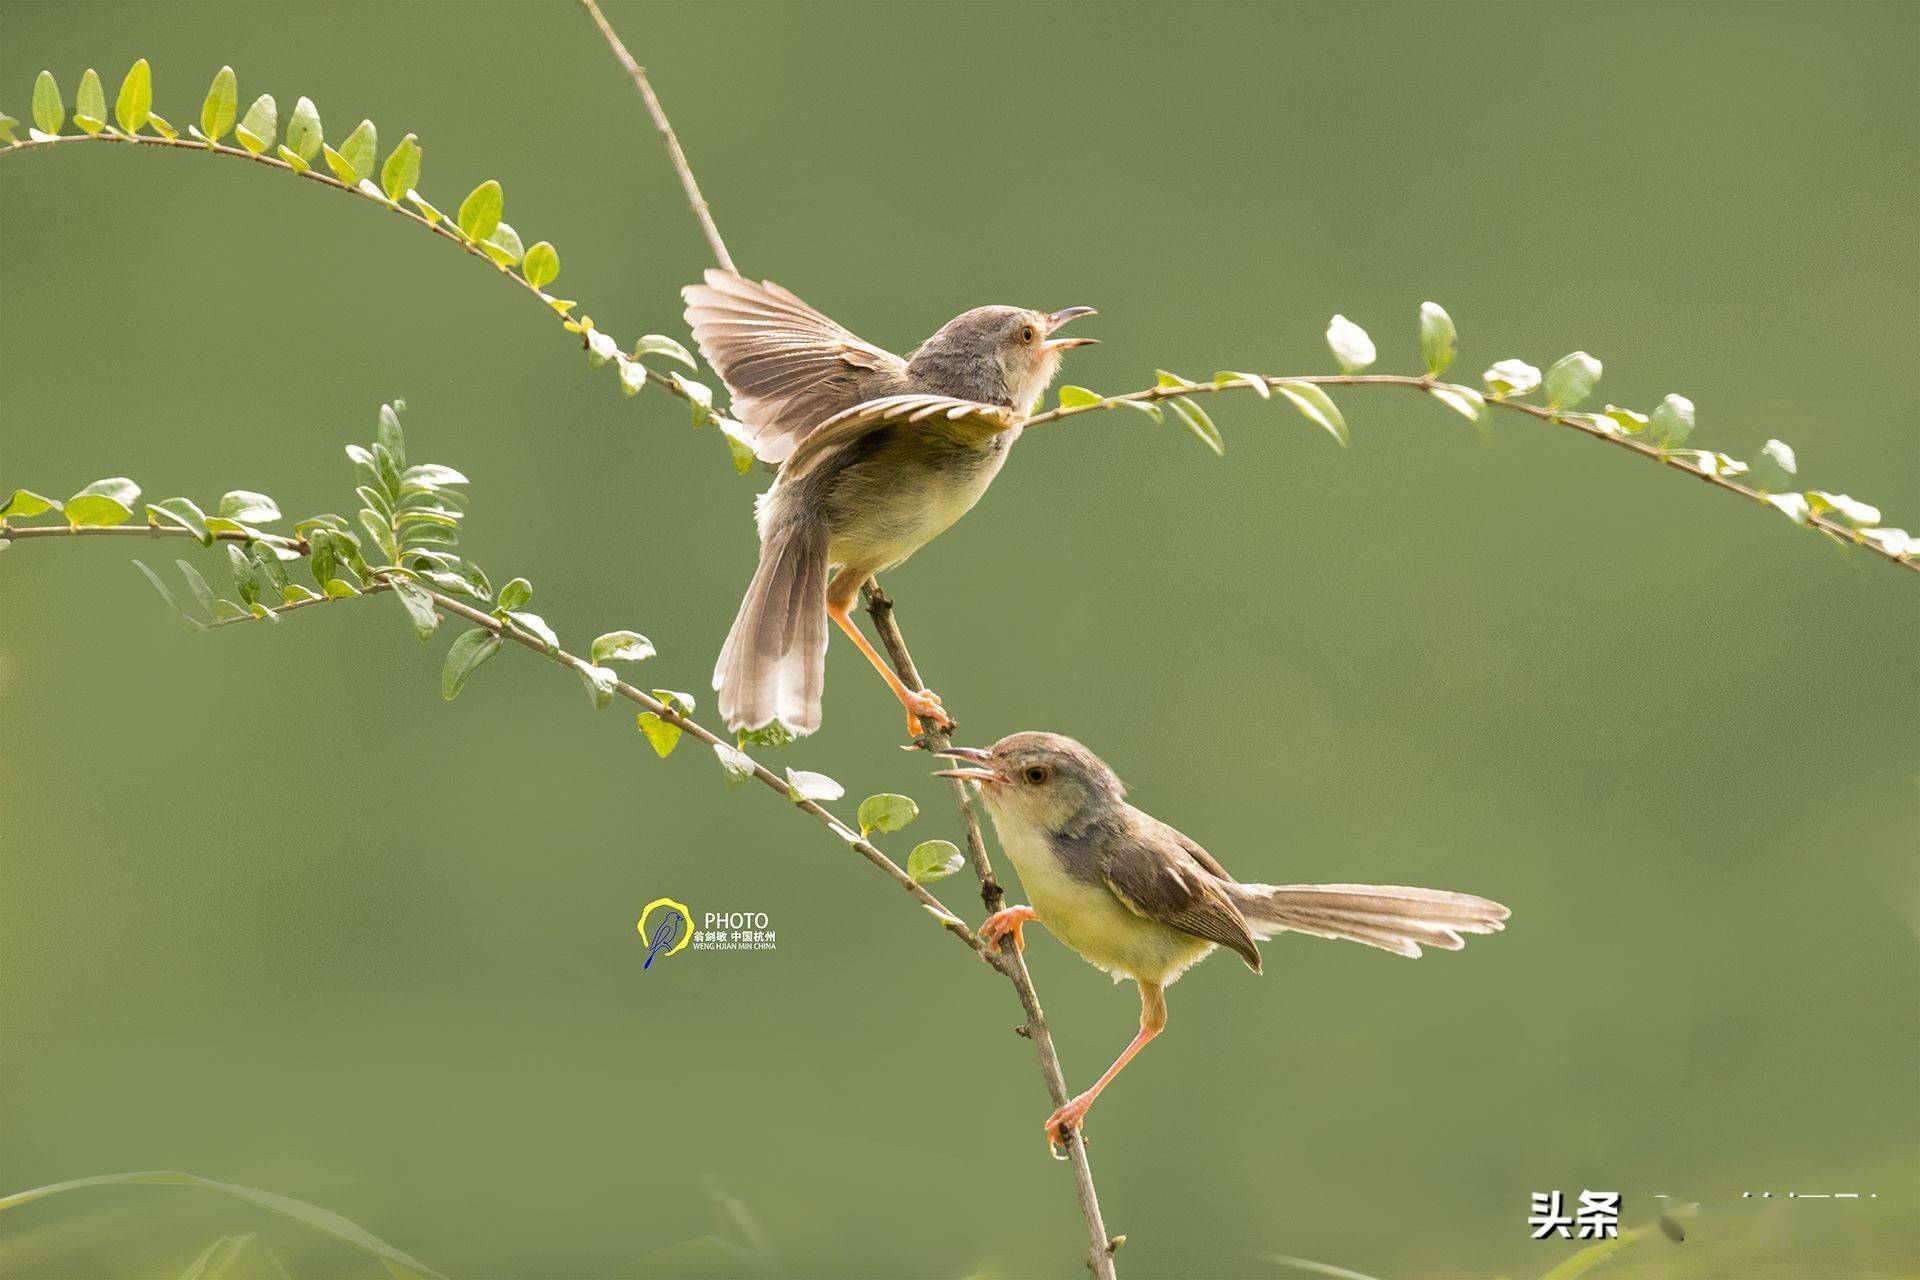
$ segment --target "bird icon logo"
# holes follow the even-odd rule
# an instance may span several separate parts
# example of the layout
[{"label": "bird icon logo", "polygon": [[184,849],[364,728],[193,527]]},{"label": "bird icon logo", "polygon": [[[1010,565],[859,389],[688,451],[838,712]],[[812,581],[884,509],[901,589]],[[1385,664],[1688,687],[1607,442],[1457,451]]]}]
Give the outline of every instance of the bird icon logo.
[{"label": "bird icon logo", "polygon": [[[651,902],[644,908],[636,926],[641,937],[646,940],[648,949],[643,971],[650,968],[653,959],[660,955],[670,956],[685,948],[692,937],[690,909],[685,905],[670,898],[662,897]],[[658,922],[650,931],[649,923],[657,911],[661,913]]]}]

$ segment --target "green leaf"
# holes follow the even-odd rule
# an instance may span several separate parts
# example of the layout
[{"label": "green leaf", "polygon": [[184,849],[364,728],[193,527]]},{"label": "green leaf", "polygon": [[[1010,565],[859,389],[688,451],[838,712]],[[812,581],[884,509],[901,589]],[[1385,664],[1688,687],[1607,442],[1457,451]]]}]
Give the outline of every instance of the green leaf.
[{"label": "green leaf", "polygon": [[645,387],[649,376],[646,366],[639,361],[630,359],[624,355],[617,355],[618,371],[624,393],[630,397],[636,394]]},{"label": "green leaf", "polygon": [[737,738],[742,746],[751,745],[772,748],[784,747],[797,740],[797,736],[788,726],[776,719],[762,728],[738,731]]},{"label": "green leaf", "polygon": [[277,108],[274,98],[269,94],[262,94],[251,105],[240,123],[235,129],[235,135],[245,149],[256,155],[265,151],[274,143],[278,127]]},{"label": "green leaf", "polygon": [[1876,507],[1843,494],[1810,490],[1804,494],[1813,513],[1818,514],[1831,510],[1852,525],[1859,526],[1877,526],[1881,519],[1881,513]]},{"label": "green leaf", "polygon": [[153,128],[155,132],[171,141],[178,138],[179,134],[178,130],[163,117],[155,113],[149,112],[147,123]]},{"label": "green leaf", "polygon": [[713,748],[724,772],[728,788],[736,787],[750,780],[755,776],[754,763],[746,753],[723,743],[714,743]]},{"label": "green leaf", "polygon": [[1430,394],[1471,421],[1479,422],[1485,413],[1485,401],[1479,392],[1465,386],[1452,384],[1436,384],[1428,388]]},{"label": "green leaf", "polygon": [[1604,428],[1610,425],[1622,433],[1631,434],[1643,431],[1649,426],[1649,420],[1647,416],[1625,408],[1609,404],[1601,415],[1597,415],[1597,424]]},{"label": "green leaf", "polygon": [[471,241],[482,241],[491,236],[498,227],[503,209],[503,193],[498,181],[489,179],[478,186],[461,202],[458,213],[458,227],[464,237]]},{"label": "green leaf", "polygon": [[610,669],[596,665],[591,665],[580,671],[584,683],[593,706],[597,709],[603,709],[611,705],[616,696],[616,687],[618,683],[618,674]]},{"label": "green leaf", "polygon": [[377,151],[377,131],[371,120],[363,119],[348,136],[337,152],[328,147],[324,153],[337,178],[346,185],[354,186],[372,175]]},{"label": "green leaf", "polygon": [[1577,407],[1589,397],[1599,382],[1602,372],[1602,362],[1584,352],[1576,351],[1562,358],[1549,368],[1545,380],[1545,385],[1549,408],[1556,412]]},{"label": "green leaf", "polygon": [[29,490],[17,489],[4,504],[0,504],[0,519],[16,517],[30,517],[50,510],[63,511],[63,503]]},{"label": "green leaf", "polygon": [[309,97],[302,96],[297,101],[288,125],[286,137],[287,146],[304,162],[310,162],[319,154],[324,143],[322,124],[316,107]]},{"label": "green leaf", "polygon": [[422,216],[431,224],[437,224],[442,221],[446,220],[445,215],[435,206],[428,201],[416,190],[409,190],[406,194],[406,198],[415,205]]},{"label": "green leaf", "polygon": [[832,778],[820,773],[789,768],[785,772],[790,796],[796,803],[810,801],[821,803],[834,801],[844,795],[844,788]]},{"label": "green leaf", "polygon": [[730,418],[716,415],[715,421],[727,445],[736,474],[745,475],[758,459],[753,440],[744,425]]},{"label": "green leaf", "polygon": [[1763,447],[1760,460],[1754,464],[1748,483],[1763,492],[1781,491],[1787,488],[1797,473],[1797,459],[1791,447],[1777,439],[1769,439]]},{"label": "green leaf", "polygon": [[706,384],[685,377],[675,370],[669,374],[670,381],[688,401],[692,409],[693,424],[697,427],[703,425],[713,414],[713,392]]},{"label": "green leaf", "polygon": [[684,345],[669,336],[658,334],[645,334],[636,343],[633,354],[635,360],[654,355],[662,356],[682,364],[691,369],[698,369],[697,362]]},{"label": "green leaf", "polygon": [[1058,390],[1058,405],[1063,408],[1081,408],[1101,403],[1105,397],[1087,388],[1075,385],[1064,385]]},{"label": "green leaf", "polygon": [[131,517],[133,505],[138,501],[140,490],[131,480],[122,477],[98,480],[65,501],[65,514],[71,526],[109,526],[121,524]]},{"label": "green leaf", "polygon": [[177,559],[175,563],[179,569],[185,582],[199,604],[211,615],[215,614],[217,604],[215,594],[200,571],[189,560]]},{"label": "green leaf", "polygon": [[1244,384],[1256,392],[1262,400],[1271,399],[1271,391],[1267,380],[1263,376],[1234,371],[1220,371],[1215,374],[1214,382],[1218,385]]},{"label": "green leaf", "polygon": [[36,127],[42,132],[49,135],[58,135],[66,120],[64,101],[55,79],[50,71],[42,70],[36,80],[31,98],[32,116]]},{"label": "green leaf", "polygon": [[1275,390],[1279,391],[1310,421],[1328,431],[1342,447],[1347,447],[1349,438],[1348,428],[1338,408],[1324,390],[1315,384],[1295,381],[1275,383]]},{"label": "green leaf", "polygon": [[415,134],[408,133],[388,156],[381,171],[381,184],[390,201],[397,203],[418,185],[421,167],[421,151]]},{"label": "green leaf", "polygon": [[683,715],[691,715],[695,708],[695,700],[692,694],[680,691],[667,689],[653,689],[651,693],[670,709]]},{"label": "green leaf", "polygon": [[387,450],[397,466],[404,467],[406,463],[404,435],[397,412],[391,404],[381,404],[377,416],[375,441]]},{"label": "green leaf", "polygon": [[1661,448],[1675,448],[1685,443],[1695,426],[1695,409],[1691,400],[1676,394],[1668,394],[1649,416],[1649,436]]},{"label": "green leaf", "polygon": [[189,530],[204,546],[210,546],[214,539],[207,526],[205,513],[194,503],[183,497],[175,497],[147,507],[149,522],[155,524],[163,522]]},{"label": "green leaf", "polygon": [[135,62],[124,79],[116,100],[115,117],[122,131],[131,135],[147,124],[152,108],[152,86],[151,71],[148,61],[143,58]]},{"label": "green leaf", "polygon": [[1420,336],[1424,362],[1429,376],[1436,377],[1445,372],[1454,360],[1457,342],[1457,333],[1453,322],[1447,312],[1438,303],[1422,302],[1419,315]]},{"label": "green leaf", "polygon": [[250,606],[257,603],[261,592],[261,581],[257,563],[238,545],[228,542],[225,547],[236,590],[243,604]]},{"label": "green leaf", "polygon": [[520,261],[524,253],[522,241],[515,229],[508,222],[500,221],[493,233],[481,242],[480,246],[490,259],[504,267],[509,267]]},{"label": "green leaf", "polygon": [[1194,435],[1219,456],[1224,456],[1224,441],[1218,429],[1203,409],[1191,399],[1184,397],[1174,397],[1169,402],[1176,416]]},{"label": "green leaf", "polygon": [[0,110],[0,139],[10,145],[16,144],[20,141],[16,138],[14,131],[20,123],[17,119]]},{"label": "green leaf", "polygon": [[274,500],[266,495],[244,490],[234,490],[223,495],[218,506],[218,514],[222,517],[246,524],[268,523],[282,519],[281,512]]},{"label": "green leaf", "polygon": [[1156,373],[1156,386],[1160,388],[1172,389],[1192,387],[1194,384],[1179,375],[1160,368]]},{"label": "green leaf", "polygon": [[441,677],[443,699],[450,701],[457,697],[474,671],[500,650],[503,642],[496,633],[486,628],[477,627],[460,634],[450,647],[443,664]]},{"label": "green leaf", "polygon": [[907,873],[917,883],[926,884],[943,879],[959,871],[964,864],[961,852],[953,842],[942,839],[923,841],[910,852],[906,867]]},{"label": "green leaf", "polygon": [[508,611],[520,608],[530,601],[533,591],[530,581],[522,577],[516,577],[503,586],[498,595],[497,604],[500,609]]},{"label": "green leaf", "polygon": [[550,650],[558,650],[560,641],[553,629],[538,615],[523,611],[509,610],[506,616],[522,630],[536,637]]},{"label": "green leaf", "polygon": [[641,661],[656,655],[655,647],[647,638],[629,630],[620,630],[601,635],[592,642],[591,659],[597,665],[609,661]]},{"label": "green leaf", "polygon": [[464,474],[452,468],[437,464],[425,463],[406,468],[400,477],[402,491],[436,491],[444,487],[470,483]]},{"label": "green leaf", "polygon": [[96,71],[89,67],[83,74],[76,96],[75,123],[89,134],[98,134],[105,124],[107,112],[102,84]]},{"label": "green leaf", "polygon": [[359,591],[353,586],[340,578],[330,578],[325,583],[323,589],[325,595],[330,599],[338,599],[358,595]]},{"label": "green leaf", "polygon": [[664,758],[672,753],[682,736],[682,728],[677,724],[663,719],[655,713],[644,711],[637,715],[637,725],[645,735],[658,756]]},{"label": "green leaf", "polygon": [[858,811],[858,822],[863,836],[871,832],[891,832],[900,830],[911,823],[920,814],[917,804],[908,796],[891,793],[884,793],[867,797],[860,805]]},{"label": "green leaf", "polygon": [[394,577],[389,580],[395,595],[399,598],[411,621],[417,636],[424,642],[431,637],[439,624],[440,618],[432,599],[423,588],[405,579]]},{"label": "green leaf", "polygon": [[542,289],[556,278],[559,272],[559,261],[556,250],[549,242],[542,240],[527,250],[522,265],[522,271],[525,279],[536,288]]},{"label": "green leaf", "polygon": [[223,66],[214,78],[201,110],[200,125],[203,137],[209,142],[218,143],[235,125],[237,114],[237,79],[231,66]]},{"label": "green leaf", "polygon": [[1497,362],[1483,373],[1483,381],[1496,400],[1509,396],[1529,394],[1539,386],[1541,381],[1541,370],[1519,359],[1508,359]]},{"label": "green leaf", "polygon": [[1365,330],[1337,313],[1330,322],[1326,335],[1328,344],[1344,373],[1352,373],[1370,367],[1378,357],[1375,345]]},{"label": "green leaf", "polygon": [[154,588],[162,597],[173,612],[191,624],[197,629],[199,624],[188,615],[177,599],[161,578],[144,562],[136,558],[132,561]]}]

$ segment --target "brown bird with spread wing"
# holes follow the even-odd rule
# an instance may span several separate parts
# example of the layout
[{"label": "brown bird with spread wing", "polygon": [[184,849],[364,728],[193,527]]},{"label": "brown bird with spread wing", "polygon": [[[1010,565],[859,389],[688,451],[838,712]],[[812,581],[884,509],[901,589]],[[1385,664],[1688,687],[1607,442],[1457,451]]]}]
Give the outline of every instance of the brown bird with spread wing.
[{"label": "brown bird with spread wing", "polygon": [[713,683],[728,727],[755,730],[778,720],[796,733],[813,732],[820,724],[828,617],[851,638],[906,708],[909,734],[919,735],[922,717],[950,726],[938,695],[908,689],[862,634],[850,614],[861,585],[872,575],[898,565],[968,511],[997,474],[1024,421],[1059,368],[1063,350],[1096,340],[1054,336],[1056,329],[1093,309],[1079,306],[1049,313],[1004,306],[977,307],[954,318],[904,359],[860,338],[780,286],[709,269],[704,283],[683,289],[692,336],[731,394],[733,415],[747,427],[760,460],[780,465],[778,479],[757,501],[760,562],[716,665]]}]

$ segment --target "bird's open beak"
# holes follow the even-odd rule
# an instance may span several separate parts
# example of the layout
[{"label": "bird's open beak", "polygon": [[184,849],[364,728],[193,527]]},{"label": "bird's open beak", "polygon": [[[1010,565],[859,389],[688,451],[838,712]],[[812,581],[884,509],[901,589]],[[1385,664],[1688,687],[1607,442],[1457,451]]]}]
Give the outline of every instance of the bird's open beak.
[{"label": "bird's open beak", "polygon": [[[1086,307],[1069,307],[1053,313],[1048,317],[1050,334],[1076,318],[1097,314],[1094,308]],[[1047,348],[1059,349],[1096,344],[1098,339],[1087,337],[1059,338],[1050,337],[1044,342]]]},{"label": "bird's open beak", "polygon": [[[967,761],[982,765],[990,765],[992,758],[990,752],[980,748],[950,747],[946,750],[933,753],[942,758]],[[983,783],[999,781],[999,775],[990,768],[962,768],[936,771],[934,776],[971,780]]]}]

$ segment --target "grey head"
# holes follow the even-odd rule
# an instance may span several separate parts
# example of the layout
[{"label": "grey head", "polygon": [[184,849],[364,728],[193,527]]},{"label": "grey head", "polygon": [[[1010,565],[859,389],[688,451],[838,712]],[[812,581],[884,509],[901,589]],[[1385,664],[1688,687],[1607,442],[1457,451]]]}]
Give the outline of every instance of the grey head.
[{"label": "grey head", "polygon": [[954,318],[918,347],[908,359],[908,382],[916,390],[1030,411],[1059,369],[1062,353],[1070,347],[1093,344],[1096,338],[1056,337],[1054,332],[1075,318],[1095,314],[1092,308],[1072,307],[1048,314],[1009,306],[988,306],[971,309]]},{"label": "grey head", "polygon": [[1011,734],[987,749],[953,747],[940,754],[967,762],[974,767],[943,771],[941,776],[961,777],[980,783],[982,797],[999,823],[1009,821],[1057,834],[1076,834],[1120,816],[1125,811],[1125,786],[1108,765],[1077,740],[1058,734],[1031,731]]}]

